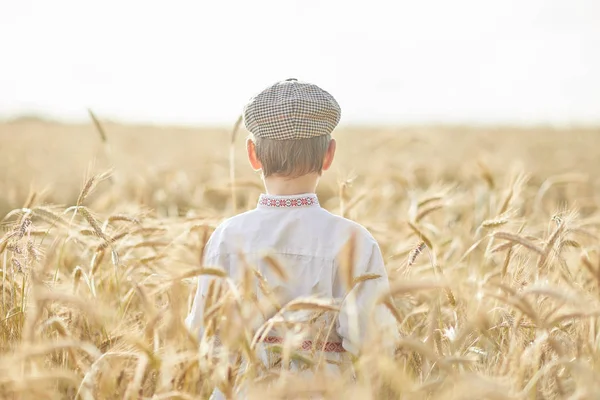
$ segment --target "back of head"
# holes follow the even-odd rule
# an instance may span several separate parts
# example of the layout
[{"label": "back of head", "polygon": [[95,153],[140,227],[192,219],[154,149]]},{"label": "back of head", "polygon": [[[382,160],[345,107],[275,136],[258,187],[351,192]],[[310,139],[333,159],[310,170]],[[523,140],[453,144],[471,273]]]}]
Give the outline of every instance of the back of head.
[{"label": "back of head", "polygon": [[336,100],[326,91],[313,84],[298,81],[294,79],[289,79],[270,86],[251,99],[244,109],[244,122],[254,141],[257,159],[261,162],[263,175],[267,177],[273,175],[288,177],[296,177],[310,173],[322,173],[323,161],[331,140],[331,134],[339,122],[341,115],[341,110]]}]

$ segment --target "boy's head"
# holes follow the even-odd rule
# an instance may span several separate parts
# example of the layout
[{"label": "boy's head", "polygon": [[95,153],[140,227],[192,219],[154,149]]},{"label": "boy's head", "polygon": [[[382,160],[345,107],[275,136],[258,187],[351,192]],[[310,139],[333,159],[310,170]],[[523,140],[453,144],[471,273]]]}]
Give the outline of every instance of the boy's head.
[{"label": "boy's head", "polygon": [[315,85],[298,81],[294,79],[289,79],[270,86],[251,99],[244,109],[243,113],[245,125],[251,135],[247,142],[249,161],[256,170],[261,169],[264,177],[275,176],[293,178],[312,173],[319,174],[330,167],[335,151],[335,142],[331,137],[331,133],[340,121],[341,111],[337,101],[328,93]]}]

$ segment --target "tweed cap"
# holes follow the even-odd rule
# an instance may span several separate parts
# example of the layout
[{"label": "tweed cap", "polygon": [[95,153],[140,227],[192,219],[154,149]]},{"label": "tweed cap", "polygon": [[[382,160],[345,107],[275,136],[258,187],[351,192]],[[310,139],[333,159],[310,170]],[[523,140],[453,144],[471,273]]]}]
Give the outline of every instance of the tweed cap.
[{"label": "tweed cap", "polygon": [[278,140],[299,139],[310,138],[330,134],[338,124],[341,116],[341,109],[334,97],[324,90],[313,84],[302,82],[295,79],[289,79],[273,84],[251,99],[244,109],[243,113],[245,126],[255,137]]}]

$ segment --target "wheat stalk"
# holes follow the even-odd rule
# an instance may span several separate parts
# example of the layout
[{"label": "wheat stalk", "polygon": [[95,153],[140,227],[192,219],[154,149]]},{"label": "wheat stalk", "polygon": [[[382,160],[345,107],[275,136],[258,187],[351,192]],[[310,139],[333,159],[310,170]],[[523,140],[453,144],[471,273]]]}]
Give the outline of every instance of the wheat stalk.
[{"label": "wheat stalk", "polygon": [[349,290],[353,287],[356,258],[357,235],[355,231],[352,231],[348,239],[344,245],[338,256],[339,264],[338,274],[346,289]]},{"label": "wheat stalk", "polygon": [[[222,200],[253,196],[257,186],[242,171],[222,170],[208,162],[196,170],[192,184],[182,186],[177,177],[185,158],[183,152],[159,175],[140,168],[120,171],[132,175],[103,201],[89,202],[101,179],[90,177],[82,187],[63,185],[47,199],[66,198],[74,206],[50,205],[40,191],[28,190],[26,169],[1,182],[5,203],[21,205],[0,217],[0,398],[209,398],[215,386],[232,398],[457,398],[593,398],[599,389],[595,369],[600,338],[600,228],[594,183],[584,175],[545,176],[541,168],[530,179],[522,173],[512,176],[505,170],[481,172],[482,179],[472,179],[470,166],[455,168],[445,161],[446,154],[426,156],[429,148],[445,148],[452,139],[420,129],[418,138],[429,146],[399,148],[397,132],[374,132],[365,143],[362,134],[351,129],[339,137],[362,151],[376,150],[381,163],[368,163],[358,169],[362,179],[355,183],[356,197],[324,175],[320,189],[324,207],[340,205],[343,215],[361,209],[353,215],[377,237],[391,284],[369,300],[371,288],[384,287],[383,272],[361,274],[355,266],[361,252],[359,237],[330,262],[330,269],[299,296],[282,296],[284,289],[297,289],[297,272],[281,252],[254,248],[244,258],[219,256],[224,265],[205,265],[204,249],[215,227],[234,212]],[[190,329],[183,322],[194,302],[197,276],[208,281],[201,332]],[[382,351],[381,309],[401,333],[393,354]],[[347,328],[338,317],[341,303],[349,314],[363,315],[371,337],[360,343],[352,320]],[[360,345],[349,354],[327,352],[326,342],[340,343],[346,327]],[[352,295],[334,300],[324,290],[331,280],[344,283]],[[495,153],[481,161],[489,165],[510,159],[494,132]],[[519,135],[521,145],[538,149],[528,155],[531,164],[543,151],[527,135]],[[18,154],[15,146],[3,146],[5,163],[13,157],[28,163],[29,153]],[[161,138],[161,154],[170,154],[179,141]],[[348,163],[354,155],[341,147],[339,163]],[[543,208],[556,203],[562,212],[548,216]],[[578,204],[581,210],[578,218],[562,204]],[[376,134],[385,146],[377,149],[370,141]],[[562,169],[560,157],[554,157],[552,169]],[[199,149],[214,138],[207,131]],[[237,270],[244,270],[244,280],[233,277]],[[229,176],[227,188],[215,182]],[[150,157],[143,161],[152,169],[155,161]],[[426,251],[430,264],[418,261]],[[123,160],[136,162],[134,151]],[[195,159],[210,158],[199,150]],[[438,181],[452,182],[440,190]],[[323,373],[338,368],[341,374]],[[518,220],[521,229],[510,230]],[[401,217],[408,209],[408,223]]]},{"label": "wheat stalk", "polygon": [[236,121],[230,135],[230,142],[229,165],[229,174],[232,206],[233,213],[236,213],[237,209],[236,179],[235,172],[235,143],[238,131],[241,124],[243,120],[243,116],[241,114]]}]

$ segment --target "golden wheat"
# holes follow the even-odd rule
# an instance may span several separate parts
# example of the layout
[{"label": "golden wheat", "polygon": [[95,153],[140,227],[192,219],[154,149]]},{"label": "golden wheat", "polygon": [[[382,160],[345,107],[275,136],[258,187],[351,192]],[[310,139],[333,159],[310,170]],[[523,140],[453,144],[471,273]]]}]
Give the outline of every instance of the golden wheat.
[{"label": "golden wheat", "polygon": [[[330,361],[318,348],[335,330],[334,322],[322,325],[309,353],[298,350],[304,327],[289,313],[308,313],[310,322],[337,313],[340,304],[316,296],[291,300],[280,298],[271,279],[286,281],[292,274],[270,253],[259,253],[266,271],[246,261],[239,282],[215,265],[201,265],[205,244],[217,224],[237,211],[253,208],[260,190],[260,180],[244,163],[241,140],[234,140],[241,128],[239,120],[233,131],[187,132],[165,142],[165,133],[148,126],[129,142],[130,128],[101,123],[90,110],[93,125],[86,127],[35,125],[10,127],[21,131],[23,139],[3,133],[0,166],[24,173],[0,184],[3,192],[0,249],[0,398],[100,398],[207,398],[215,387],[233,398],[349,398],[459,399],[594,398],[600,389],[596,372],[600,342],[600,218],[597,185],[590,177],[597,171],[598,131],[582,132],[587,144],[570,142],[570,133],[540,130],[528,136],[519,131],[439,134],[444,130],[382,131],[380,140],[363,139],[365,131],[348,128],[339,135],[338,171],[324,176],[319,192],[320,202],[331,211],[357,220],[371,230],[382,248],[391,284],[379,300],[396,319],[401,336],[393,358],[378,350],[377,337],[352,360],[352,371],[331,377],[322,371]],[[202,337],[194,337],[182,323],[191,306],[198,276],[210,279],[204,322],[208,328]],[[108,162],[80,186],[80,180],[97,136],[73,149],[71,136],[81,130],[98,131]],[[352,235],[339,256],[339,277],[350,290],[379,276],[370,274],[356,276],[357,247]],[[81,160],[63,171],[51,152],[36,149],[35,129],[61,142],[63,157]],[[266,366],[255,352],[274,327],[287,339],[269,349],[273,363]],[[64,178],[53,191],[29,187],[31,179],[37,177]],[[538,148],[554,154],[569,144],[583,167],[578,171],[570,157],[545,156]],[[526,161],[529,173],[508,171],[506,160]],[[294,374],[289,367],[292,361],[315,374]],[[368,152],[376,152],[379,162],[361,161]],[[477,153],[492,144],[497,151],[491,156]],[[200,150],[182,163],[189,145]],[[19,154],[16,150],[19,139],[30,144]],[[42,163],[45,168],[33,172],[25,167]],[[171,167],[158,169],[155,157]],[[399,140],[403,133],[419,141]],[[475,154],[473,163],[459,154]],[[13,155],[20,165],[7,164]],[[137,160],[130,148],[141,154]],[[450,149],[440,156],[439,148]]]}]

